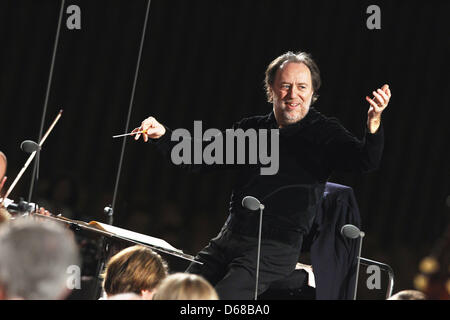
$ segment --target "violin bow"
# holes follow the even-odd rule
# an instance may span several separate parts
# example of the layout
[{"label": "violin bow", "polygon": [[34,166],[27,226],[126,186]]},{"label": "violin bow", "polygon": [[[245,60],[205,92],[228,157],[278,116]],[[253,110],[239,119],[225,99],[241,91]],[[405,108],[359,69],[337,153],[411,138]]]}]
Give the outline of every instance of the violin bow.
[{"label": "violin bow", "polygon": [[[38,151],[33,151],[27,160],[17,176],[7,191],[5,195],[2,200],[1,205],[3,205],[3,201],[7,198],[14,188],[17,183],[20,179],[34,158],[37,152]],[[39,147],[43,147],[42,146],[49,135],[60,118],[62,114],[63,110],[60,110],[58,114],[42,138],[39,143]]]}]

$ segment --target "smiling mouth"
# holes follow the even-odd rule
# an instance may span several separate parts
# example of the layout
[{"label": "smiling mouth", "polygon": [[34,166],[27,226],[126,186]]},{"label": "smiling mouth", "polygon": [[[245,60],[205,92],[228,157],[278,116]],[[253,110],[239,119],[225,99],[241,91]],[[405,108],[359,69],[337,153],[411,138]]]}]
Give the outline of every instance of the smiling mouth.
[{"label": "smiling mouth", "polygon": [[290,109],[294,109],[300,106],[300,103],[286,103],[286,106]]}]

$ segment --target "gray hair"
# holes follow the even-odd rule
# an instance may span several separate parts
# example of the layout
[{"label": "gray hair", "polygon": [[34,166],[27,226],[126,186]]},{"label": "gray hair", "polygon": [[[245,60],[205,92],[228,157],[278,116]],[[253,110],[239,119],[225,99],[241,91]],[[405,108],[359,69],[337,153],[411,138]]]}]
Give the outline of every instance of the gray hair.
[{"label": "gray hair", "polygon": [[296,53],[290,51],[278,57],[271,62],[267,68],[265,74],[265,86],[268,102],[273,102],[273,94],[271,88],[274,82],[277,71],[288,62],[301,63],[305,64],[309,69],[311,73],[312,84],[314,93],[311,102],[311,104],[317,100],[319,96],[317,93],[321,85],[320,71],[316,63],[312,58],[310,54],[301,51]]},{"label": "gray hair", "polygon": [[78,265],[80,261],[78,248],[73,235],[61,225],[51,221],[40,221],[30,217],[22,217],[10,221],[1,226],[0,231],[0,287],[4,292],[7,298],[14,298],[46,300],[63,299],[69,292],[67,284],[69,266]]}]

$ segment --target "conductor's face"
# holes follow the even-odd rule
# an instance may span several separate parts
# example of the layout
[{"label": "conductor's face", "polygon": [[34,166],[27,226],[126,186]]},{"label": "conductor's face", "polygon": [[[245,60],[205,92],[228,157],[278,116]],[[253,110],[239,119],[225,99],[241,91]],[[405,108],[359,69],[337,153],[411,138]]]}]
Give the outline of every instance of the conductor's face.
[{"label": "conductor's face", "polygon": [[273,105],[275,117],[280,128],[281,127],[298,122],[305,117],[309,110],[314,91],[313,90],[310,70],[304,63],[288,62],[281,67],[277,72],[273,85],[271,88],[273,95]]}]

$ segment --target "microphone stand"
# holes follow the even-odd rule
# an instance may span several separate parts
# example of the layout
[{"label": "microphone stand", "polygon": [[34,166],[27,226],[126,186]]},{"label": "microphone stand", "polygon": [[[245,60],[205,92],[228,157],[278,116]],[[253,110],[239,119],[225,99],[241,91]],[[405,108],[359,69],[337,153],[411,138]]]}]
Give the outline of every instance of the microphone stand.
[{"label": "microphone stand", "polygon": [[357,260],[357,267],[355,279],[354,295],[353,300],[356,300],[357,292],[358,280],[360,265],[361,255],[363,238],[365,235],[365,233],[361,231],[359,235],[359,250]]},{"label": "microphone stand", "polygon": [[[109,254],[110,244],[107,238],[103,236],[101,238],[99,247],[101,247],[99,263],[97,264],[96,275],[97,275],[100,275],[105,267],[107,259]],[[95,295],[95,299],[101,298],[102,288],[102,280],[97,276],[96,279]],[[113,225],[113,210],[112,205],[104,207],[104,212],[108,217],[107,224]]]},{"label": "microphone stand", "polygon": [[33,158],[36,153],[37,157],[34,163],[32,178],[30,186],[28,198],[28,202],[31,202],[31,199],[34,187],[35,179],[38,179],[38,168],[39,164],[40,152],[41,149],[43,144],[59,120],[62,115],[63,110],[61,109],[57,115],[47,131],[42,138],[40,138],[39,142],[36,147],[36,149],[29,158]]},{"label": "microphone stand", "polygon": [[255,292],[254,299],[257,300],[258,293],[259,273],[260,255],[261,243],[262,227],[263,215],[264,205],[262,204],[260,204],[260,216],[259,227],[258,238],[257,257],[256,274]]},{"label": "microphone stand", "polygon": [[357,292],[358,280],[359,274],[359,270],[361,262],[361,258],[362,244],[363,238],[366,234],[363,232],[357,227],[351,224],[345,224],[341,229],[341,234],[342,236],[350,239],[354,239],[359,238],[359,249],[357,259],[357,268],[355,278],[354,291],[353,300],[356,300]]},{"label": "microphone stand", "polygon": [[248,210],[255,211],[259,209],[260,213],[258,237],[257,251],[256,272],[255,283],[255,287],[254,300],[257,300],[258,293],[259,275],[261,248],[262,229],[263,215],[264,205],[260,201],[254,197],[250,196],[245,196],[242,201],[242,206]]}]

